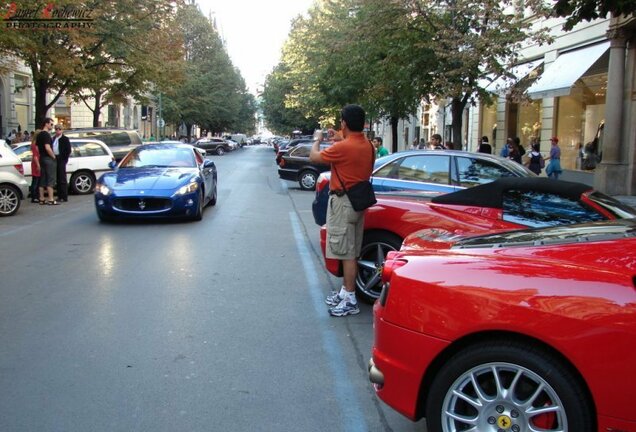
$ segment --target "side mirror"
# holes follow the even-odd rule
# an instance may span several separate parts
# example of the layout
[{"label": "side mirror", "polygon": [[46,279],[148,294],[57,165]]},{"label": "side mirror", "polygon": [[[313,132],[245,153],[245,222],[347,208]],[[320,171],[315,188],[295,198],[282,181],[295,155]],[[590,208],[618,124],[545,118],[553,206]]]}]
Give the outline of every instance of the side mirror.
[{"label": "side mirror", "polygon": [[206,159],[203,166],[205,168],[211,168],[215,166],[215,165],[214,161]]},{"label": "side mirror", "polygon": [[117,162],[115,160],[111,160],[108,165],[110,168],[114,170],[117,166]]}]

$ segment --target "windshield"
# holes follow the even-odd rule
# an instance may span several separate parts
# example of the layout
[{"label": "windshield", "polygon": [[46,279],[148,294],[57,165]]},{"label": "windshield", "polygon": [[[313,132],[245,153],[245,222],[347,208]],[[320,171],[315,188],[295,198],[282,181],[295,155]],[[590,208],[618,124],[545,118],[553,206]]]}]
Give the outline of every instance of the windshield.
[{"label": "windshield", "polygon": [[162,167],[196,167],[193,152],[186,148],[158,146],[146,146],[136,148],[132,153],[121,162],[120,168],[139,168]]}]

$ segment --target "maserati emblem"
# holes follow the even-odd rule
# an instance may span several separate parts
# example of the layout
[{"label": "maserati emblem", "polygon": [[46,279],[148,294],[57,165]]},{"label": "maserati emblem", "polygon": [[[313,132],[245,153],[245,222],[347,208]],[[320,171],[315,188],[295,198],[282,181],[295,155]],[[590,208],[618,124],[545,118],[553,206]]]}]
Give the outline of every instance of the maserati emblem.
[{"label": "maserati emblem", "polygon": [[140,199],[138,205],[140,210],[144,210],[146,206],[146,204],[144,200],[142,199]]}]

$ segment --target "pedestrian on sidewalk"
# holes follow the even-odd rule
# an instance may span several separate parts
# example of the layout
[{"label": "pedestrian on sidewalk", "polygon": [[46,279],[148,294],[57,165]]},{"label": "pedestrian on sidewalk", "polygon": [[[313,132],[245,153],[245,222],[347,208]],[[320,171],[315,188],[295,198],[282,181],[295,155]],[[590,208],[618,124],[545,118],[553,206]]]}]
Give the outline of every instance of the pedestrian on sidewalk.
[{"label": "pedestrian on sidewalk", "polygon": [[[39,200],[40,204],[58,205],[54,197],[54,188],[56,184],[56,157],[52,148],[52,139],[49,132],[52,128],[54,124],[52,118],[45,118],[42,127],[42,131],[36,136],[36,142],[40,156],[40,171]],[[45,189],[48,195],[48,200],[45,200]]]},{"label": "pedestrian on sidewalk", "polygon": [[36,143],[36,138],[40,131],[41,130],[36,130],[33,134],[31,140],[30,148],[31,152],[31,166],[32,180],[30,188],[31,202],[34,203],[39,203],[39,185],[41,172],[40,167],[40,156],[37,144]]},{"label": "pedestrian on sidewalk", "polygon": [[376,158],[379,158],[385,156],[389,154],[388,150],[384,147],[383,146],[383,141],[381,137],[375,137],[372,142],[376,150]]},{"label": "pedestrian on sidewalk", "polygon": [[560,161],[561,151],[558,145],[558,137],[552,137],[550,141],[551,141],[551,145],[550,154],[549,158],[546,159],[550,161],[546,168],[546,173],[549,178],[558,179],[562,171]]},{"label": "pedestrian on sidewalk", "polygon": [[57,186],[57,191],[59,202],[68,202],[68,185],[66,168],[71,152],[71,146],[69,138],[63,134],[63,128],[61,124],[57,124],[55,127],[55,135],[53,143],[53,149],[56,156],[56,160],[57,164],[56,168]]},{"label": "pedestrian on sidewalk", "polygon": [[365,111],[359,105],[346,105],[341,112],[341,131],[343,139],[321,151],[322,131],[316,132],[309,159],[316,163],[330,163],[332,174],[330,182],[330,189],[327,213],[327,236],[326,257],[341,260],[344,274],[343,284],[338,292],[333,292],[324,300],[330,307],[329,314],[336,317],[358,314],[359,310],[355,293],[358,264],[357,259],[360,254],[362,243],[364,219],[364,211],[357,212],[353,208],[346,192],[357,183],[370,180],[376,152],[363,133],[365,118]]}]

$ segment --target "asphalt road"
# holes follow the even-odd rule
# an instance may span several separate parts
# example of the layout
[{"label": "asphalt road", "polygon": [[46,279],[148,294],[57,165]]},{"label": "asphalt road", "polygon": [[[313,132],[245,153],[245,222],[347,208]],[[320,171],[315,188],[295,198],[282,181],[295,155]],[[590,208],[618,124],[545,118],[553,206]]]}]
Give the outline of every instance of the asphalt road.
[{"label": "asphalt road", "polygon": [[61,206],[39,206],[25,202],[16,216],[0,220],[0,431],[354,431],[425,431],[423,422],[412,423],[379,401],[368,381],[366,367],[372,343],[372,307],[364,305],[359,315],[345,318],[329,318],[323,297],[340,282],[324,270],[318,243],[318,231],[311,214],[312,193],[300,191],[297,184],[278,179],[272,148],[254,145],[221,157],[212,156],[219,169],[219,204],[206,209],[202,222],[98,223],[91,196],[73,196]]}]

